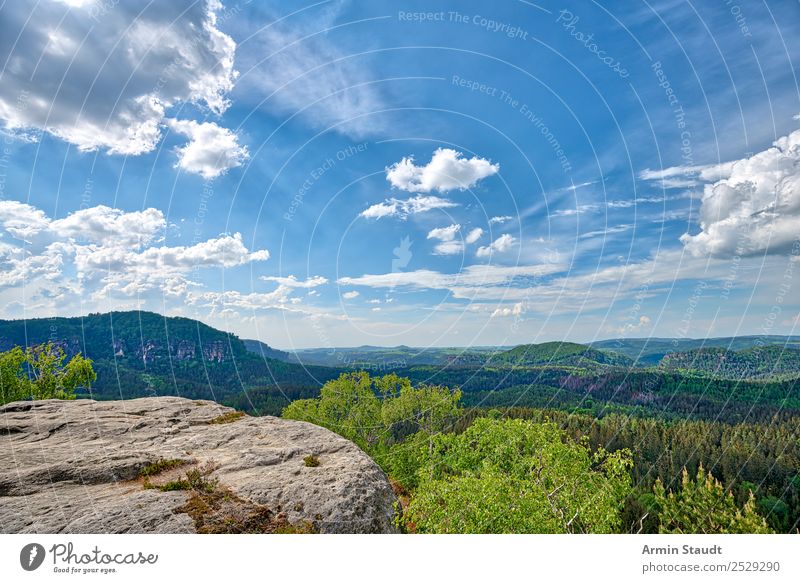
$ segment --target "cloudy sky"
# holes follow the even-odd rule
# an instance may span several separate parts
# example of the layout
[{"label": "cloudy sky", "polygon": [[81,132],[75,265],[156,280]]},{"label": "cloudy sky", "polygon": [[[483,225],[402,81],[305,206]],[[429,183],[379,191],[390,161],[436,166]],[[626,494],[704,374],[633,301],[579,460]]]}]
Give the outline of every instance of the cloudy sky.
[{"label": "cloudy sky", "polygon": [[372,345],[458,346],[650,336],[679,337],[797,333],[800,310],[800,88],[795,73],[800,52],[800,6],[795,2],[746,3],[620,2],[609,8],[583,2],[553,6],[513,0],[498,2],[318,2],[41,0],[0,3],[0,318],[30,318],[138,308],[191,317],[282,348]]}]

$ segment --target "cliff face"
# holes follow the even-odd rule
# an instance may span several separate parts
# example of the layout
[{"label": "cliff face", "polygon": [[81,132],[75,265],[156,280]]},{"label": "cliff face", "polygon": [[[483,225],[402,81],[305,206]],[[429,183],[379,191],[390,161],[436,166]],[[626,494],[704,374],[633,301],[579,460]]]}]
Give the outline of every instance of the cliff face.
[{"label": "cliff face", "polygon": [[167,533],[214,532],[273,532],[370,533],[393,532],[394,495],[382,470],[354,444],[325,429],[310,424],[271,417],[246,417],[216,403],[171,397],[99,402],[90,400],[17,402],[0,407],[0,533]]}]

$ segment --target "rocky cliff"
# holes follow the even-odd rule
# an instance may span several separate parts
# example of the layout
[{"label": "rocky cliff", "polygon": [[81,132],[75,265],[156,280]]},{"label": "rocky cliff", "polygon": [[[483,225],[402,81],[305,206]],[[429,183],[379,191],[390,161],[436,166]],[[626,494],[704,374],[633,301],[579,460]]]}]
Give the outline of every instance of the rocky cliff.
[{"label": "rocky cliff", "polygon": [[323,428],[306,423],[270,417],[249,417],[213,402],[170,397],[99,402],[90,400],[15,402],[0,407],[0,533],[76,533],[303,532],[340,533],[372,533],[393,532],[394,497],[389,482],[378,466],[354,444]]}]

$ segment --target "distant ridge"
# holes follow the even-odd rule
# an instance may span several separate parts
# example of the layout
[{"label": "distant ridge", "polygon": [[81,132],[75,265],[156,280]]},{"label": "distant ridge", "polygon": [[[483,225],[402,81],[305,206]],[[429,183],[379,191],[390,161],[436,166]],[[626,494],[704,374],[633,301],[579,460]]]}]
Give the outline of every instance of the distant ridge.
[{"label": "distant ridge", "polygon": [[548,342],[539,344],[528,344],[520,345],[509,350],[497,353],[489,359],[492,364],[500,363],[504,364],[532,366],[537,365],[570,365],[575,366],[598,365],[628,366],[632,364],[632,360],[626,356],[618,353],[596,349],[586,345],[568,342]]}]

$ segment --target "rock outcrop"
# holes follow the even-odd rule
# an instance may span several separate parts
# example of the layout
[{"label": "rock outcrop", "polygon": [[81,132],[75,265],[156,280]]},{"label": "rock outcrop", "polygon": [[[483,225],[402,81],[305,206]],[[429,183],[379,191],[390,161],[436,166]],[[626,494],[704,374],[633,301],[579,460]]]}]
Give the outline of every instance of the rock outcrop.
[{"label": "rock outcrop", "polygon": [[262,532],[376,533],[393,532],[394,497],[389,481],[377,465],[352,442],[313,424],[270,417],[249,417],[213,402],[170,397],[156,397],[122,401],[58,400],[15,402],[0,407],[0,533],[133,533]]}]

